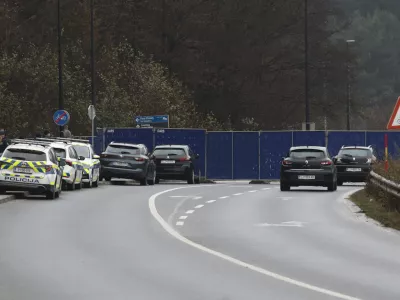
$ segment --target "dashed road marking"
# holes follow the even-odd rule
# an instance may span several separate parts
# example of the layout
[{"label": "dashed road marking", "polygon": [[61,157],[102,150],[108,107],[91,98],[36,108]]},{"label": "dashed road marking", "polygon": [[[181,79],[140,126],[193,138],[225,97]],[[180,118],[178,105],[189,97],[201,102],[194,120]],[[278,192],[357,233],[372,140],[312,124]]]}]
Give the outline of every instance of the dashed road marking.
[{"label": "dashed road marking", "polygon": [[257,190],[251,190],[253,191],[249,191],[249,193],[254,193],[259,191]]},{"label": "dashed road marking", "polygon": [[179,218],[180,220],[184,220],[187,219],[188,216],[180,216]]},{"label": "dashed road marking", "polygon": [[149,208],[152,215],[159,223],[163,227],[165,231],[178,240],[197,249],[215,256],[244,268],[275,279],[281,281],[306,289],[340,299],[347,300],[361,300],[361,299],[316,286],[285,276],[273,272],[268,270],[245,262],[222,253],[191,241],[178,233],[173,227],[168,224],[158,212],[155,203],[157,197],[172,191],[185,188],[184,186],[176,188],[165,190],[152,195],[149,199]]},{"label": "dashed road marking", "polygon": [[190,210],[186,211],[186,214],[190,214],[194,213],[194,210]]},{"label": "dashed road marking", "polygon": [[195,209],[201,208],[205,205],[198,205],[194,207],[197,208]]},{"label": "dashed road marking", "polygon": [[212,203],[217,201],[215,200],[210,200],[206,201],[206,203]]},{"label": "dashed road marking", "polygon": [[184,222],[180,221],[176,222],[176,225],[179,226],[183,226],[184,224]]},{"label": "dashed road marking", "polygon": [[235,196],[239,196],[244,194],[242,193],[241,193],[232,194]]},{"label": "dashed road marking", "polygon": [[193,198],[195,200],[203,199],[202,198],[204,197],[198,196]]},{"label": "dashed road marking", "polygon": [[[270,190],[272,188],[264,188],[261,190]],[[275,188],[277,188],[276,186]]]},{"label": "dashed road marking", "polygon": [[230,197],[228,196],[223,196],[219,197],[219,199],[225,199]]}]

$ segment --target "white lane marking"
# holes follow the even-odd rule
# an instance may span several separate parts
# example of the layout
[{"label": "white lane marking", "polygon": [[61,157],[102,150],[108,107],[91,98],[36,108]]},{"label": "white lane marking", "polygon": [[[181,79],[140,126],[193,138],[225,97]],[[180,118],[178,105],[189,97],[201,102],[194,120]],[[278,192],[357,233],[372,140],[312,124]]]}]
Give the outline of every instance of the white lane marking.
[{"label": "white lane marking", "polygon": [[186,211],[186,214],[190,214],[194,213],[194,210],[190,210]]},{"label": "white lane marking", "polygon": [[206,203],[212,203],[217,201],[215,200],[210,200],[206,201]]},{"label": "white lane marking", "polygon": [[239,196],[244,194],[242,193],[241,193],[232,194],[235,196]]},{"label": "white lane marking", "polygon": [[249,193],[254,193],[259,191],[257,190],[251,190],[253,191],[249,191]]},{"label": "white lane marking", "polygon": [[348,300],[360,300],[362,299],[350,296],[312,285],[281,275],[242,261],[229,256],[196,243],[186,238],[181,235],[170,226],[161,216],[158,212],[155,203],[157,197],[166,193],[176,190],[185,188],[187,187],[179,187],[159,192],[152,195],[149,199],[149,208],[152,215],[169,234],[178,240],[184,243],[200,250],[204,252],[208,253],[244,268],[249,269],[256,272],[272,278],[310,290],[334,297],[341,299]]},{"label": "white lane marking", "polygon": [[[272,188],[264,188],[261,190],[270,190]],[[276,186],[276,188],[277,188],[277,187]]]},{"label": "white lane marking", "polygon": [[201,208],[205,205],[198,205],[194,207],[197,208],[195,209]]},{"label": "white lane marking", "polygon": [[284,222],[276,224],[271,224],[267,223],[257,224],[254,226],[263,227],[303,227],[304,222],[290,221],[288,222]]},{"label": "white lane marking", "polygon": [[230,197],[228,196],[221,196],[223,197],[219,197],[219,199],[225,199]]},{"label": "white lane marking", "polygon": [[192,198],[195,200],[197,200],[204,198],[200,196],[199,196],[197,197]]},{"label": "white lane marking", "polygon": [[194,196],[184,196],[174,195],[172,196],[168,196],[171,198],[190,198]]},{"label": "white lane marking", "polygon": [[180,221],[175,223],[177,224],[175,225],[179,226],[183,226],[184,224],[184,222]]},{"label": "white lane marking", "polygon": [[184,220],[187,219],[188,216],[180,216],[179,218],[180,220]]},{"label": "white lane marking", "polygon": [[287,201],[293,199],[293,197],[277,197],[280,199],[284,201]]}]

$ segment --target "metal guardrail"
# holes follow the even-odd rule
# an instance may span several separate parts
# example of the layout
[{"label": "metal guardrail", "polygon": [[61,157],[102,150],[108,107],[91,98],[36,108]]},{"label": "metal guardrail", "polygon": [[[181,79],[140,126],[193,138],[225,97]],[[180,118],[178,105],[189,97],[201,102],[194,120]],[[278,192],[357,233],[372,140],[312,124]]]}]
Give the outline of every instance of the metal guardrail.
[{"label": "metal guardrail", "polygon": [[369,181],[374,185],[389,193],[394,196],[400,198],[400,184],[398,184],[394,182],[389,180],[378,174],[373,171],[370,172],[370,177]]}]

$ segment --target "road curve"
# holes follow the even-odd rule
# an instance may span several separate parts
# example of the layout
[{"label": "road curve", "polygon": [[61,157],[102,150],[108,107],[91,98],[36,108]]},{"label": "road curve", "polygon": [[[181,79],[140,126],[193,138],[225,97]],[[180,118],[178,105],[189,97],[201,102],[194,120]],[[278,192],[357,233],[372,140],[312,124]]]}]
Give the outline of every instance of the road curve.
[{"label": "road curve", "polygon": [[338,193],[316,192],[299,192],[281,193],[272,186],[226,185],[194,186],[172,184],[143,187],[137,186],[102,186],[97,189],[66,193],[58,200],[19,200],[0,205],[0,300],[95,299],[203,300],[282,299],[298,300],[337,299],[336,297],[265,275],[200,250],[178,240],[165,230],[149,211],[149,199],[153,199],[157,211],[169,227],[196,243],[257,267],[311,286],[361,299],[399,299],[400,289],[395,286],[399,282],[400,260],[395,254],[400,245],[400,237],[354,219],[346,207],[335,198],[350,188],[342,188]]}]

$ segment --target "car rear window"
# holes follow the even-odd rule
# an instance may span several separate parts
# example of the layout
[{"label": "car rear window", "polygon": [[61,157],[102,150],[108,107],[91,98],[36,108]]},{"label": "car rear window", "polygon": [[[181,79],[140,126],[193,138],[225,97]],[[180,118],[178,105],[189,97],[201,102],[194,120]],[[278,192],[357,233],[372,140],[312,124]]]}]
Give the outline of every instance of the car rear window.
[{"label": "car rear window", "polygon": [[106,152],[111,153],[120,154],[124,154],[139,155],[140,153],[140,149],[136,147],[131,147],[124,145],[109,145],[106,150]]},{"label": "car rear window", "polygon": [[154,150],[153,155],[156,156],[186,156],[186,153],[184,149],[180,148],[158,148]]},{"label": "car rear window", "polygon": [[77,156],[82,156],[86,158],[90,158],[90,152],[88,147],[87,146],[73,145],[73,147],[77,153],[79,155]]},{"label": "car rear window", "polygon": [[57,156],[58,157],[62,158],[66,158],[66,153],[65,149],[59,148],[54,148],[54,150]]},{"label": "car rear window", "polygon": [[47,161],[47,157],[45,153],[41,151],[24,149],[6,149],[3,154],[3,157],[17,160],[32,161]]},{"label": "car rear window", "polygon": [[290,157],[293,158],[304,158],[311,159],[324,158],[325,156],[325,152],[320,150],[314,149],[298,149],[290,152]]},{"label": "car rear window", "polygon": [[372,153],[371,150],[365,149],[355,149],[357,148],[351,149],[343,149],[339,151],[339,155],[341,156],[345,156],[362,157],[372,157]]}]

